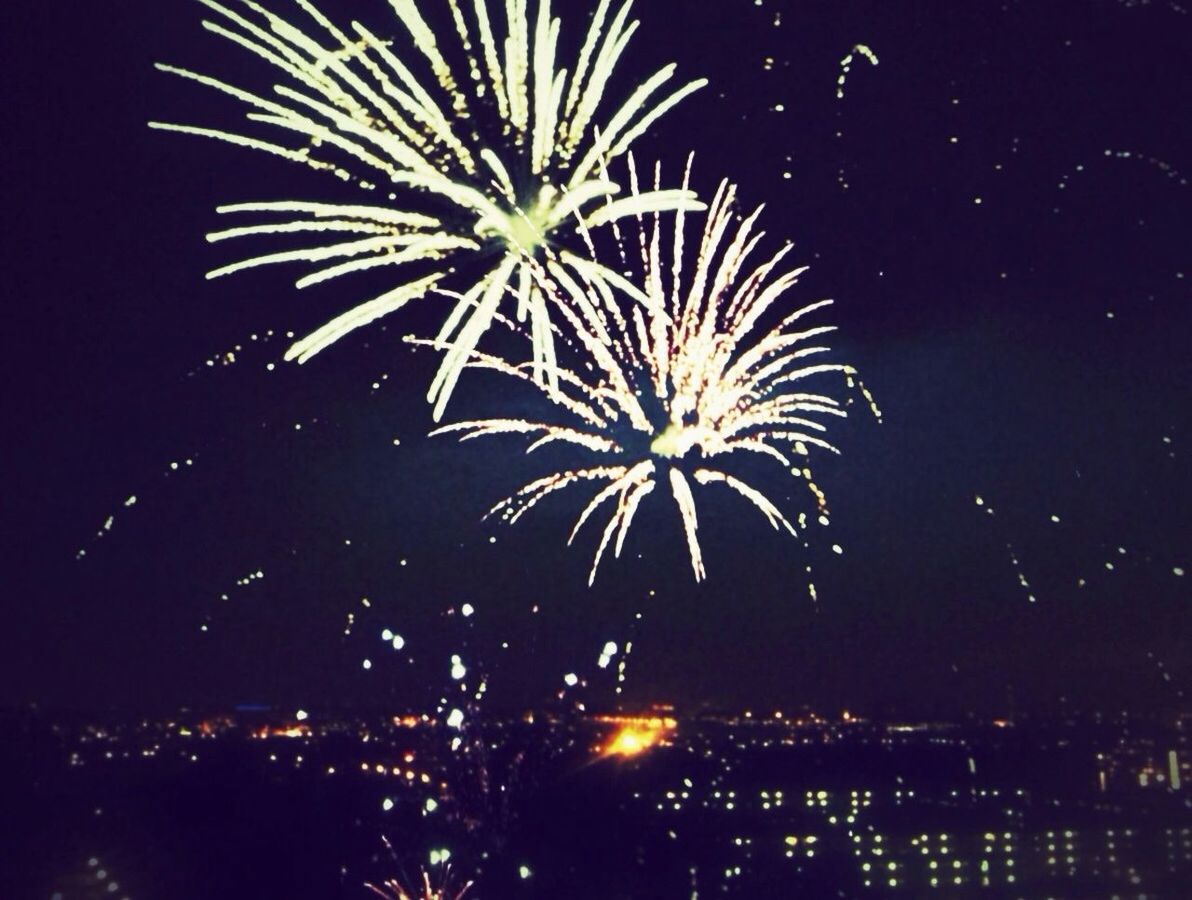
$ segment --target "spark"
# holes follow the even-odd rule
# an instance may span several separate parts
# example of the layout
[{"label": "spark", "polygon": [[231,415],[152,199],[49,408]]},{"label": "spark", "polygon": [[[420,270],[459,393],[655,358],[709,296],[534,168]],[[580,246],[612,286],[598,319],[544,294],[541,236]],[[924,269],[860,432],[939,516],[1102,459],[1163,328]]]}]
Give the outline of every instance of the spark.
[{"label": "spark", "polygon": [[640,23],[629,18],[632,0],[612,9],[612,0],[600,0],[573,67],[557,68],[561,20],[552,17],[550,0],[506,0],[504,30],[486,0],[474,0],[471,21],[456,0],[450,2],[455,31],[467,61],[467,73],[449,62],[414,0],[390,0],[413,45],[402,52],[355,20],[345,29],[325,16],[311,0],[295,0],[303,19],[294,23],[255,2],[243,0],[244,11],[213,0],[198,0],[213,13],[203,28],[265,61],[284,76],[267,97],[177,65],[157,64],[157,68],[245,103],[252,126],[241,131],[153,121],[152,128],[214,139],[306,166],[372,193],[367,201],[319,202],[291,199],[234,203],[216,208],[219,214],[253,222],[209,233],[208,241],[310,236],[316,245],[258,254],[212,270],[209,279],[272,264],[304,263],[309,271],[295,283],[300,288],[379,268],[419,266],[423,273],[353,307],[291,345],[285,357],[302,363],[353,331],[441,289],[456,257],[498,249],[497,264],[460,294],[438,337],[450,344],[427,396],[439,419],[467,359],[508,298],[515,298],[518,321],[529,321],[538,376],[550,372],[554,351],[547,304],[532,275],[533,263],[549,253],[563,266],[582,269],[588,279],[615,279],[617,274],[553,246],[556,238],[588,231],[631,215],[700,206],[690,191],[660,190],[624,197],[606,169],[674,105],[707,83],[700,79],[673,88],[674,63],[657,70],[615,106],[608,94],[619,60]]},{"label": "spark", "polygon": [[563,266],[548,260],[536,274],[591,362],[585,369],[555,368],[557,386],[536,381],[525,367],[473,351],[469,364],[534,383],[571,422],[483,419],[455,423],[433,430],[432,435],[457,434],[461,441],[493,435],[521,435],[532,439],[527,452],[554,443],[566,444],[597,457],[591,465],[554,472],[527,484],[489,511],[512,525],[547,495],[578,484],[601,485],[576,521],[569,543],[598,509],[612,500],[612,512],[601,535],[589,576],[590,585],[609,546],[618,557],[639,506],[659,485],[669,490],[681,517],[695,580],[705,578],[694,486],[725,488],[751,503],[774,528],[796,536],[796,528],[763,492],[711,462],[739,453],[765,457],[806,482],[822,514],[827,500],[813,480],[807,459],[813,447],[838,452],[824,437],[823,417],[845,417],[844,404],[826,394],[809,392],[806,381],[828,373],[842,374],[848,387],[859,387],[877,417],[881,414],[849,365],[811,360],[829,349],[815,341],[835,329],[829,326],[802,327],[804,319],[832,302],[824,299],[785,314],[775,326],[761,328],[763,317],[780,309],[778,303],[805,268],[774,274],[792,246],[788,244],[748,273],[745,265],[765,234],[754,230],[761,208],[739,222],[734,211],[736,188],[722,181],[708,211],[690,280],[683,276],[685,212],[678,213],[672,235],[664,243],[658,216],[640,233],[641,283],[618,286],[632,304],[627,311],[602,280],[580,285]]},{"label": "spark", "polygon": [[618,647],[616,643],[608,640],[605,644],[598,659],[597,666],[602,669],[606,668],[618,651]]},{"label": "spark", "polygon": [[[230,348],[213,354],[204,360],[202,365],[191,370],[187,373],[188,377],[194,377],[204,370],[235,365],[241,361],[243,355],[255,345],[263,346],[279,335],[275,330],[270,329],[262,333],[253,332],[249,336],[248,340],[237,343]],[[275,367],[274,363],[269,362],[265,364],[266,371],[274,371]]]}]

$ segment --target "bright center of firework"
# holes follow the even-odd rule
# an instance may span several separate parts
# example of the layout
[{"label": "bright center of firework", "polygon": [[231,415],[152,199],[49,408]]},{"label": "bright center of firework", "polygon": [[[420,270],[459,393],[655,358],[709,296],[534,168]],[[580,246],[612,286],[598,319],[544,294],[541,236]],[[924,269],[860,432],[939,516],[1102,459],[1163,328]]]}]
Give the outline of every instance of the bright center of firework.
[{"label": "bright center of firework", "polygon": [[655,437],[650,446],[650,450],[654,454],[665,458],[676,459],[685,455],[697,441],[697,437],[692,429],[676,422],[672,421]]},{"label": "bright center of firework", "polygon": [[506,213],[502,229],[505,242],[508,247],[532,256],[547,241],[547,234],[551,227],[551,218],[557,195],[556,189],[549,185],[545,185],[538,190],[535,199],[519,203]]},{"label": "bright center of firework", "polygon": [[518,210],[510,214],[508,218],[509,245],[531,255],[545,242],[545,235],[542,222],[537,220],[542,217]]}]

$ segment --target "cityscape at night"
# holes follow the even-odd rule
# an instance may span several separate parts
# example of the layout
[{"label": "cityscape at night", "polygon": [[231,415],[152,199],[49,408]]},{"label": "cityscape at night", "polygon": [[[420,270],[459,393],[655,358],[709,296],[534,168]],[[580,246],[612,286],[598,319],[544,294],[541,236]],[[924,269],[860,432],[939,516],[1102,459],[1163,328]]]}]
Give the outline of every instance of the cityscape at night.
[{"label": "cityscape at night", "polygon": [[1191,4],[1178,0],[131,0],[70,4],[8,0],[0,8],[4,74],[5,555],[0,660],[0,900],[919,900],[1192,900],[1192,247]]},{"label": "cityscape at night", "polygon": [[[806,711],[678,713],[669,707],[619,715],[543,712],[484,720],[462,731],[426,714],[389,716],[253,709],[204,716],[185,709],[168,718],[98,721],[25,712],[4,722],[21,737],[5,770],[27,780],[16,792],[23,828],[17,844],[48,841],[61,851],[26,874],[57,897],[197,897],[265,893],[333,896],[354,883],[384,880],[391,856],[376,834],[396,847],[429,847],[425,867],[473,873],[495,889],[529,897],[690,896],[753,896],[759,889],[786,896],[933,896],[1178,897],[1192,878],[1192,715],[1133,717],[1125,713],[960,723],[876,722],[847,714],[828,718]],[[337,847],[343,854],[335,866],[302,850],[310,845]],[[200,821],[165,830],[160,821],[197,814]],[[585,860],[595,852],[608,863],[595,873]],[[469,750],[461,755],[450,744],[462,734]]]}]

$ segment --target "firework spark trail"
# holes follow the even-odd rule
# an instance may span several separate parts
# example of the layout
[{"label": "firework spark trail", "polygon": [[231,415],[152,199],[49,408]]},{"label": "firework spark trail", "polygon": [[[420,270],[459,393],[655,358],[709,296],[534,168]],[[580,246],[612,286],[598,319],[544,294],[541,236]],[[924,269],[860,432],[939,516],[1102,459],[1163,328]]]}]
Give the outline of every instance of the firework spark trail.
[{"label": "firework spark trail", "polygon": [[[102,540],[111,533],[112,529],[116,522],[117,513],[113,512],[108,515],[103,524],[96,532],[92,540],[93,542]],[[138,496],[134,493],[129,495],[123,503],[123,507],[127,509],[136,505]],[[81,547],[76,551],[75,560],[82,560],[87,554],[87,547]]]},{"label": "firework spark trail", "polygon": [[[250,334],[249,339],[235,344],[228,349],[213,354],[204,360],[201,366],[197,366],[187,372],[187,377],[194,377],[204,370],[234,366],[243,360],[248,352],[259,346],[264,346],[280,334],[272,329],[260,333],[254,332]],[[267,362],[264,366],[266,370],[271,372],[275,370],[275,363]],[[285,336],[292,339],[294,333],[286,331]]]},{"label": "firework spark trail", "polygon": [[[692,192],[657,189],[627,196],[607,177],[606,164],[620,156],[668,110],[707,82],[698,79],[671,90],[675,65],[667,65],[641,83],[611,115],[601,112],[611,77],[639,22],[629,20],[631,0],[612,13],[612,0],[599,2],[571,75],[556,66],[561,22],[551,16],[550,0],[506,0],[507,35],[497,31],[486,0],[474,0],[472,22],[454,0],[449,5],[469,72],[457,73],[413,0],[390,0],[430,78],[420,77],[387,42],[355,20],[345,31],[321,13],[311,0],[294,0],[306,19],[300,26],[249,0],[242,0],[244,12],[214,0],[198,0],[214,14],[202,27],[265,61],[285,77],[266,97],[188,69],[160,63],[157,68],[244,102],[248,120],[267,135],[155,121],[150,127],[216,139],[328,173],[373,194],[389,186],[388,203],[324,203],[289,199],[224,205],[216,212],[238,218],[250,214],[257,222],[209,233],[210,242],[310,235],[318,245],[256,255],[211,271],[209,279],[268,264],[303,263],[311,270],[297,281],[298,288],[381,267],[419,265],[430,272],[357,305],[292,345],[285,357],[303,362],[344,336],[423,297],[448,276],[453,258],[496,245],[501,259],[464,294],[444,322],[438,338],[449,348],[427,396],[439,419],[461,371],[512,286],[518,321],[529,319],[537,373],[553,372],[554,351],[546,304],[533,277],[533,265],[550,240],[571,229],[585,230],[643,213],[699,207]],[[562,251],[559,264],[576,267],[588,280],[615,273]],[[482,136],[477,114],[483,110],[500,118],[496,143]],[[441,216],[410,209],[421,193]]]},{"label": "firework spark trail", "polygon": [[[93,545],[110,535],[122,514],[117,510],[107,514],[104,522],[91,539],[88,545]],[[172,460],[162,473],[164,477],[168,478],[190,469],[194,464],[195,456],[182,458],[182,461]],[[148,485],[143,487],[139,490],[130,493],[122,503],[121,507],[126,510],[134,507],[139,503],[139,498],[150,492]],[[87,556],[89,546],[81,546],[75,553],[76,562],[82,560]]]},{"label": "firework spark trail", "polygon": [[[1184,577],[1185,569],[1170,557],[1166,560],[1156,559],[1149,553],[1140,554],[1118,542],[1120,536],[1114,536],[1086,545],[1084,557],[1080,564],[1083,574],[1073,575],[1070,583],[1078,589],[1094,590],[1107,579],[1130,567],[1158,565],[1150,573],[1155,577]],[[1036,589],[1028,577],[1018,548],[1027,544],[1026,538],[1012,540],[1005,540],[1004,545],[1016,580],[1028,602],[1036,603],[1039,599]],[[979,494],[974,496],[975,506],[990,518],[996,517],[995,509],[986,496]],[[1048,513],[1046,519],[1051,526],[1060,527],[1067,518],[1056,513]]]},{"label": "firework spark trail", "polygon": [[[1143,152],[1119,149],[1105,148],[1102,152],[1101,159],[1131,161],[1140,162],[1158,172],[1164,177],[1182,187],[1188,187],[1188,179],[1182,172],[1169,162]],[[1081,163],[1061,175],[1057,183],[1057,189],[1066,190],[1070,181],[1090,168]]]},{"label": "firework spark trail", "polygon": [[[765,262],[746,272],[746,264],[765,234],[754,229],[761,209],[737,223],[734,186],[722,182],[709,208],[691,274],[685,276],[684,211],[677,214],[668,261],[658,214],[640,223],[641,277],[632,292],[627,316],[603,279],[579,284],[568,270],[549,257],[535,270],[544,290],[588,358],[593,380],[585,380],[578,370],[559,368],[552,382],[537,385],[555,405],[578,421],[574,423],[497,418],[459,422],[436,429],[432,435],[457,434],[461,440],[504,434],[536,437],[529,450],[554,442],[569,444],[602,457],[598,464],[555,472],[527,484],[490,510],[512,525],[547,495],[586,481],[603,485],[580,513],[568,542],[610,500],[614,506],[600,538],[589,578],[590,585],[609,546],[618,557],[641,502],[659,485],[669,490],[680,512],[695,580],[705,578],[693,486],[723,485],[750,502],[774,527],[795,534],[795,527],[760,490],[708,462],[738,452],[768,457],[809,482],[822,512],[824,500],[805,463],[794,464],[792,457],[808,457],[810,447],[839,452],[823,436],[827,428],[817,417],[845,417],[843,403],[829,396],[801,389],[807,379],[827,373],[842,373],[850,387],[858,386],[876,415],[881,415],[849,365],[808,360],[829,350],[813,341],[834,330],[826,325],[796,329],[803,318],[831,303],[823,300],[786,314],[777,325],[763,330],[761,323],[805,269],[775,273],[792,245],[787,244]],[[473,353],[468,364],[529,380],[525,368]],[[644,449],[636,450],[620,436],[627,424]]]},{"label": "firework spark trail", "polygon": [[856,56],[860,56],[869,61],[871,65],[875,66],[879,65],[879,60],[875,53],[865,44],[857,43],[840,62],[840,73],[837,79],[836,98],[843,99],[845,95],[845,88],[850,70]]}]

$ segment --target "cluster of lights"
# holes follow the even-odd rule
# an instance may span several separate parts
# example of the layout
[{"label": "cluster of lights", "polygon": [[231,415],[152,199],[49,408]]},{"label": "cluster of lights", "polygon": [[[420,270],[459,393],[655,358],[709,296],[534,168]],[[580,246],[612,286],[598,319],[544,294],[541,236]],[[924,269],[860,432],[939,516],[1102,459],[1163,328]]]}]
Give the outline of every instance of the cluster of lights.
[{"label": "cluster of lights", "polygon": [[[781,853],[798,872],[807,862],[845,850],[854,857],[859,880],[872,888],[932,888],[944,892],[961,885],[990,888],[996,884],[1013,885],[1030,881],[1034,876],[1112,878],[1134,885],[1141,885],[1142,873],[1128,862],[1138,838],[1132,827],[1093,833],[1067,829],[1024,833],[1023,811],[1032,805],[1025,789],[969,788],[925,793],[902,783],[879,796],[867,789],[812,788],[795,792],[772,783],[760,785],[735,780],[750,777],[748,764],[724,749],[743,745],[747,752],[771,744],[770,729],[792,727],[794,721],[768,715],[735,722],[724,741],[696,731],[674,748],[673,760],[688,758],[701,768],[714,761],[719,771],[697,787],[696,771],[658,790],[657,811],[679,814],[695,805],[757,821],[760,812],[772,823],[810,816],[823,824],[786,834],[780,846],[767,852],[773,838],[732,829],[729,844],[741,858],[722,861],[724,877],[735,879],[748,872],[757,853]],[[911,804],[953,810],[975,803],[1013,828],[956,835],[944,831],[901,836],[879,833],[864,821],[872,807]],[[593,716],[588,721],[609,727],[595,751],[602,757],[632,758],[663,743],[675,744],[676,722],[667,715]],[[403,788],[424,787],[412,794],[392,790],[376,800],[385,813],[404,803],[423,816],[437,815],[448,789],[414,766],[415,752],[409,751],[396,761],[359,763],[361,772],[391,780]],[[149,731],[159,739],[178,740],[184,758],[197,761],[193,743],[237,729],[234,720],[216,718],[195,725],[142,723],[142,731],[92,726],[79,733],[79,741],[96,745],[95,756],[113,755],[113,747],[136,734]],[[1192,829],[1167,828],[1163,836],[1167,868],[1174,873],[1192,857]],[[439,714],[394,716],[393,727],[463,728],[463,710],[446,707]],[[289,722],[247,732],[254,737],[313,737],[309,712],[297,708]],[[678,841],[683,819],[673,818],[669,836]],[[300,767],[304,757],[285,754],[287,763]],[[939,736],[927,730],[920,739],[929,744]],[[318,769],[334,775],[335,767],[315,762]],[[884,730],[875,728],[868,740],[880,740]],[[944,737],[952,745],[963,744],[957,737]],[[370,742],[361,722],[362,743]],[[319,735],[335,731],[320,725]],[[824,731],[836,726],[825,721]]]}]

